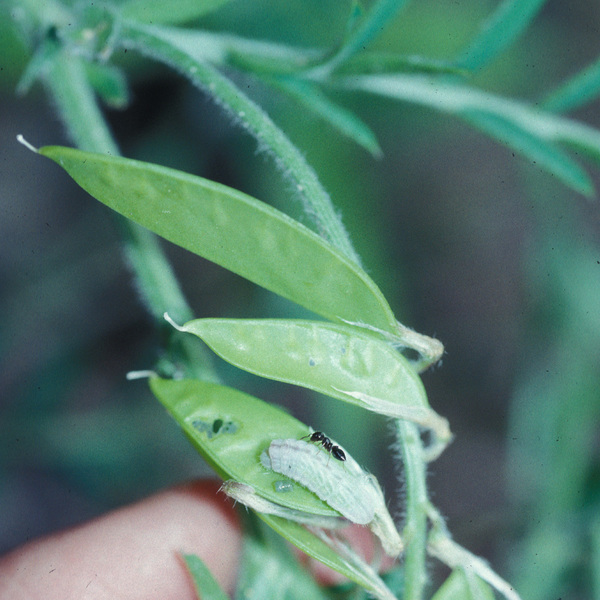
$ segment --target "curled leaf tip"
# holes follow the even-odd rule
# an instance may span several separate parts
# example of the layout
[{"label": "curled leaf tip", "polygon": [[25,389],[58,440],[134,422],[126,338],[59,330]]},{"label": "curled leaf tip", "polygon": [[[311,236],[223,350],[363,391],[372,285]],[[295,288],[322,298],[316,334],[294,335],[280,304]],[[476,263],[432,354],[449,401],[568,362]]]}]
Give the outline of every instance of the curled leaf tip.
[{"label": "curled leaf tip", "polygon": [[39,152],[38,149],[31,144],[26,140],[22,134],[18,134],[16,137],[17,141],[33,152],[37,154]]}]

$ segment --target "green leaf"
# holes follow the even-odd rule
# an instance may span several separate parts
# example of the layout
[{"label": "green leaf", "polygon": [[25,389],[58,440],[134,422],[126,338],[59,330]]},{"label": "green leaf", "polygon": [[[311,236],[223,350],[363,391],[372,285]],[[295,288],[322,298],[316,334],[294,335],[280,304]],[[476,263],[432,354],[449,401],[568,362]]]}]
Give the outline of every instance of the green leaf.
[{"label": "green leaf", "polygon": [[316,86],[305,81],[289,77],[266,78],[267,83],[280,89],[315,114],[326,121],[339,132],[352,140],[376,157],[381,157],[383,153],[374,133],[358,116],[334,102],[321,92]]},{"label": "green leaf", "polygon": [[273,516],[267,515],[259,515],[260,518],[282,536],[306,554],[318,560],[327,566],[345,576],[367,590],[380,600],[396,600],[396,598],[376,573],[365,563],[350,556],[342,556],[342,545],[339,551],[334,550],[330,545],[297,523]]},{"label": "green leaf", "polygon": [[310,433],[309,428],[284,411],[256,398],[229,387],[197,380],[167,380],[154,377],[150,381],[151,390],[181,427],[196,449],[221,478],[234,480],[252,486],[259,495],[271,501],[293,509],[319,515],[334,516],[340,515],[302,486],[295,485],[292,491],[278,493],[276,484],[283,476],[268,471],[261,465],[260,455],[276,438],[300,438]]},{"label": "green leaf", "polygon": [[183,557],[190,575],[191,574],[198,597],[204,600],[228,600],[228,596],[222,589],[217,582],[210,571],[205,564],[198,556],[190,554],[184,554]]},{"label": "green leaf", "polygon": [[283,599],[290,600],[325,600],[326,596],[309,574],[305,568],[301,567],[296,557],[292,555],[289,547],[280,536],[255,517],[255,528],[260,531],[245,535],[243,552],[238,579],[236,598],[247,600]]},{"label": "green leaf", "polygon": [[547,110],[558,112],[566,112],[579,108],[597,98],[600,94],[600,58],[592,64],[562,85],[556,90],[548,96],[541,106]]},{"label": "green leaf", "polygon": [[480,69],[492,62],[524,32],[547,0],[504,0],[484,24],[476,36],[456,61],[458,67],[471,70]]},{"label": "green leaf", "polygon": [[156,0],[128,0],[120,6],[120,12],[123,18],[144,23],[180,23],[193,20],[215,10],[228,3],[231,0],[178,0],[174,1]]},{"label": "green leaf", "polygon": [[163,237],[325,317],[335,320],[360,321],[390,332],[397,330],[393,314],[378,288],[363,270],[311,231],[281,212],[249,196],[220,184],[174,170],[138,161],[98,154],[87,153],[65,147],[49,146],[38,151],[63,167],[77,183],[93,196],[117,212]]},{"label": "green leaf", "polygon": [[152,54],[152,50],[158,40],[184,52],[198,62],[208,62],[214,65],[224,66],[231,65],[252,71],[272,73],[292,73],[305,69],[323,55],[321,51],[308,48],[300,48],[274,42],[247,38],[227,33],[177,27],[142,27],[138,26],[132,27],[126,26],[125,39],[131,37],[133,42],[143,45],[146,53]]},{"label": "green leaf", "polygon": [[185,324],[181,329],[197,335],[222,358],[239,367],[257,375],[305,387],[384,415],[410,420],[435,430],[439,438],[448,440],[450,436],[447,421],[430,409],[421,380],[403,356],[386,342],[353,327],[313,321],[288,320],[212,319],[198,319]]},{"label": "green leaf", "polygon": [[494,595],[490,586],[474,574],[467,574],[463,569],[455,569],[433,596],[431,600],[494,600]]},{"label": "green leaf", "polygon": [[[527,104],[498,96],[441,78],[407,74],[355,76],[340,79],[339,83],[348,89],[357,89],[387,97],[428,106],[437,110],[455,115],[468,121],[476,114],[483,126],[482,115],[487,115],[485,125],[497,131],[503,122],[505,140],[523,144],[529,135],[545,146],[549,142],[564,143],[584,151],[600,162],[600,132],[590,127],[566,118],[542,111]],[[576,186],[576,190],[591,195],[592,191],[591,184],[583,179],[581,170],[578,174],[557,154],[554,148],[545,147],[545,160],[554,164],[562,163],[560,167],[564,181]],[[526,145],[532,151],[532,138]],[[519,129],[523,132],[519,136],[515,133]],[[515,148],[522,153],[522,146]],[[510,123],[510,135],[507,127]]]},{"label": "green leaf", "polygon": [[[149,380],[152,392],[179,424],[197,450],[222,478],[235,480],[251,486],[264,498],[292,509],[325,516],[340,516],[303,486],[295,484],[291,491],[277,492],[282,476],[267,470],[260,463],[260,455],[275,438],[299,438],[310,434],[309,428],[285,412],[253,397],[231,388],[198,380],[166,380],[154,377]],[[350,557],[344,557],[321,539],[297,523],[270,515],[259,515],[267,524],[303,551],[371,591],[383,600],[394,598],[375,572],[367,565]]]},{"label": "green leaf", "polygon": [[[520,595],[515,591],[514,587],[494,572],[486,561],[470,552],[452,540],[442,520],[438,516],[438,521],[430,531],[428,539],[428,553],[456,571],[463,571],[467,588],[461,588],[458,584],[454,583],[459,589],[467,592],[467,598],[475,598],[483,600],[488,600],[487,588],[483,585],[484,581],[504,596],[508,600],[521,600]],[[466,596],[459,595],[449,597],[462,598]],[[460,580],[460,575],[456,577]]]},{"label": "green leaf", "polygon": [[385,27],[405,6],[409,0],[376,0],[368,11],[364,15],[362,19],[354,21],[355,17],[351,15],[351,20],[355,22],[356,26],[352,29],[343,47],[342,52],[346,58],[351,55],[359,52],[369,45],[371,41],[377,37]]},{"label": "green leaf", "polygon": [[465,70],[459,68],[453,63],[444,60],[434,59],[419,55],[401,55],[394,53],[373,51],[365,52],[351,58],[338,69],[337,73],[347,75],[385,74],[400,73],[415,73],[456,75],[460,76],[465,75]]},{"label": "green leaf", "polygon": [[85,62],[84,64],[88,80],[96,92],[109,107],[117,109],[125,108],[129,102],[129,91],[126,79],[121,69],[108,64],[96,62]]},{"label": "green leaf", "polygon": [[178,70],[194,84],[204,90],[211,96],[258,140],[262,147],[270,150],[281,169],[292,181],[296,190],[305,203],[307,213],[316,219],[318,228],[336,248],[359,265],[361,261],[353,248],[348,235],[327,193],[319,181],[317,175],[299,150],[261,108],[231,81],[195,55],[197,50],[196,44],[189,44],[189,36],[180,36],[172,29],[138,26],[131,23],[123,23],[121,27],[122,43],[126,46],[131,44],[141,52]]},{"label": "green leaf", "polygon": [[369,11],[365,13],[362,19],[357,16],[354,6],[350,16],[351,28],[339,50],[328,60],[311,71],[311,75],[316,78],[324,78],[350,58],[367,47],[371,42],[385,27],[390,20],[407,4],[407,0],[376,0]]},{"label": "green leaf", "polygon": [[501,143],[515,150],[562,181],[567,186],[588,197],[593,196],[594,192],[594,186],[589,176],[571,157],[554,144],[544,141],[508,120],[493,114],[484,114],[475,110],[465,114],[466,120],[479,129],[487,133]]},{"label": "green leaf", "polygon": [[20,79],[16,90],[19,95],[24,95],[29,91],[34,82],[40,78],[49,67],[55,59],[55,57],[59,50],[59,45],[52,37],[47,36],[42,42],[29,61]]}]

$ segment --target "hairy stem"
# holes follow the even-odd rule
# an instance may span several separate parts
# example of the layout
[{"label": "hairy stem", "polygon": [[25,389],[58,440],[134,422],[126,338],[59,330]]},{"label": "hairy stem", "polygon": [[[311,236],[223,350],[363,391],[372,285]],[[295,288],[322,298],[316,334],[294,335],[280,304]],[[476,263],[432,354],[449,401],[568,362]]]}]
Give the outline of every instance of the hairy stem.
[{"label": "hairy stem", "polygon": [[[58,112],[72,139],[78,147],[87,151],[119,155],[119,149],[109,130],[87,79],[80,59],[63,51],[56,51],[45,76],[45,83]],[[135,274],[142,298],[157,322],[162,326],[164,313],[168,312],[174,319],[184,322],[191,319],[193,314],[183,294],[172,270],[155,236],[148,230],[126,219],[119,218],[118,222],[125,244],[125,252],[131,268]],[[177,352],[177,360],[188,374],[210,381],[216,380],[209,353],[189,336],[185,336]]]},{"label": "hairy stem", "polygon": [[422,600],[424,589],[427,581],[426,564],[427,538],[427,512],[429,505],[426,484],[426,464],[423,452],[423,444],[419,434],[418,426],[408,421],[398,420],[396,426],[397,445],[403,459],[406,479],[406,524],[404,530],[405,554],[404,564],[405,568],[405,583],[404,600]]},{"label": "hairy stem", "polygon": [[262,109],[231,81],[206,62],[195,57],[190,49],[177,45],[167,38],[161,28],[143,26],[129,22],[122,22],[120,34],[124,45],[131,45],[143,54],[166,64],[179,71],[197,86],[205,91],[266,148],[270,151],[276,162],[286,176],[293,180],[297,191],[306,204],[306,210],[315,217],[321,235],[353,261],[360,265],[360,260],[353,247],[349,237],[327,193],[317,176],[300,151]]}]

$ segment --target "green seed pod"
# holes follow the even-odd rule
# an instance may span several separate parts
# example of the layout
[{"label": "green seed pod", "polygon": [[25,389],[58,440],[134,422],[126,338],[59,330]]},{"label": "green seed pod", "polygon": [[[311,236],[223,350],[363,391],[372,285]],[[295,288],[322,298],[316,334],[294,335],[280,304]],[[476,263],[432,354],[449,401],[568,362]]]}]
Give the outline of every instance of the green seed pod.
[{"label": "green seed pod", "polygon": [[187,323],[178,329],[196,334],[225,360],[249,372],[272,379],[302,386],[387,416],[409,420],[432,430],[436,436],[437,452],[441,451],[451,438],[448,422],[430,408],[421,379],[403,356],[386,341],[352,326],[317,321],[272,319],[198,319]]},{"label": "green seed pod", "polygon": [[170,241],[226,268],[329,319],[362,322],[393,334],[397,333],[397,324],[392,311],[379,289],[363,269],[315,233],[285,214],[258,200],[226,186],[176,170],[144,162],[57,146],[41,147],[38,152],[59,164],[86,191],[112,209]]}]

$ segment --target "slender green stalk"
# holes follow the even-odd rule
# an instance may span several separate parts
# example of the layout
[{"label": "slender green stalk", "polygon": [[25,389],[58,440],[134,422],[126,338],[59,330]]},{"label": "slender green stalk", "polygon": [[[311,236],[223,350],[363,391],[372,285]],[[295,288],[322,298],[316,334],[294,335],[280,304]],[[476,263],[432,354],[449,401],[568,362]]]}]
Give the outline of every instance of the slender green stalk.
[{"label": "slender green stalk", "polygon": [[[94,152],[118,155],[119,150],[107,126],[86,76],[80,59],[63,51],[57,51],[45,76],[45,82],[58,112],[72,139],[80,148]],[[183,322],[191,319],[193,314],[185,299],[173,272],[155,236],[149,231],[126,219],[118,219],[125,245],[125,252],[131,267],[135,274],[141,295],[149,310],[159,323],[163,324],[163,313],[168,312],[173,319]],[[217,380],[211,365],[210,353],[187,336],[181,343],[184,347],[178,350],[179,358],[188,373],[209,381]]]},{"label": "slender green stalk", "polygon": [[87,81],[81,60],[65,51],[57,50],[49,66],[45,81],[61,119],[65,125],[71,138],[82,150],[115,155],[119,155],[119,150],[109,130],[97,105],[93,91]]},{"label": "slender green stalk", "polygon": [[424,589],[427,582],[426,563],[427,539],[427,513],[429,506],[426,484],[426,463],[424,459],[423,446],[417,425],[403,420],[396,420],[396,427],[397,444],[401,453],[404,464],[406,483],[406,524],[404,529],[405,557],[404,561],[405,575],[405,587],[403,600],[422,600]]}]

